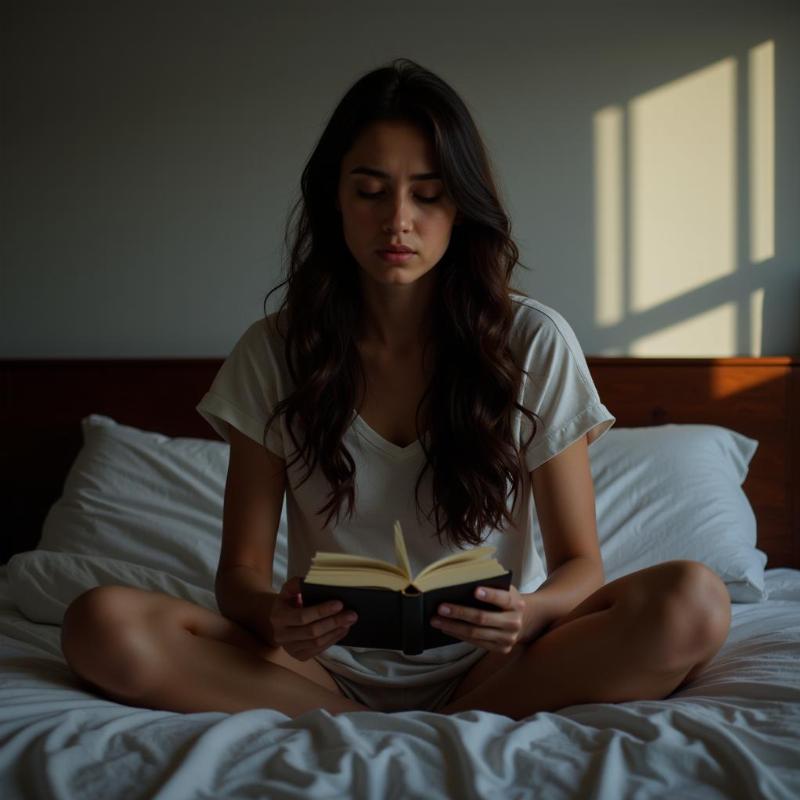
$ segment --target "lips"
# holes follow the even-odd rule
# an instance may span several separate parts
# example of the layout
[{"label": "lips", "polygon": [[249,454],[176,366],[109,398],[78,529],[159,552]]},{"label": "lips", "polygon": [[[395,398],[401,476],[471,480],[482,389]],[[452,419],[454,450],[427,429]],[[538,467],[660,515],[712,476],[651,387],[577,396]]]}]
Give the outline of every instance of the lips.
[{"label": "lips", "polygon": [[379,258],[386,263],[398,265],[399,264],[404,264],[412,260],[415,255],[414,251],[408,250],[394,251],[396,250],[380,250],[375,252]]},{"label": "lips", "polygon": [[404,246],[390,246],[385,248],[381,248],[378,252],[401,253],[411,253],[415,252],[411,248]]}]

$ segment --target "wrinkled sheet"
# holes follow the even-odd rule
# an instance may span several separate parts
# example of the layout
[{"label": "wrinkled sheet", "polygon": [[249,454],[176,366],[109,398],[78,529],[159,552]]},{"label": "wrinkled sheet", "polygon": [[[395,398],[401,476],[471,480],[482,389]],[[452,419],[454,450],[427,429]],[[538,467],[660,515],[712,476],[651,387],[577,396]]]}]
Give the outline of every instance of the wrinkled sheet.
[{"label": "wrinkled sheet", "polygon": [[9,598],[5,568],[0,568],[0,784],[4,800],[46,798],[186,800],[190,798],[448,798],[679,798],[800,798],[800,570],[768,570],[768,601],[734,605],[732,631],[719,656],[693,684],[666,700],[573,706],[556,713],[538,713],[521,722],[481,711],[452,716],[416,711],[395,713],[361,712],[332,716],[321,709],[293,719],[268,709],[243,712],[182,714],[141,709],[105,700],[84,691],[65,664],[59,646],[60,627],[27,621]]}]

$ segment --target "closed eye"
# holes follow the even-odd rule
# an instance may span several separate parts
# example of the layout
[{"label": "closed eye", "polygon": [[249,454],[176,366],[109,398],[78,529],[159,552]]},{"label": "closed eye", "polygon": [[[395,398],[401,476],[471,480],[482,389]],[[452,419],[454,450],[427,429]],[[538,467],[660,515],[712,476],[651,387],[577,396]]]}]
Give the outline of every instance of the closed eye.
[{"label": "closed eye", "polygon": [[[423,203],[433,203],[438,201],[441,197],[441,194],[433,197],[416,196],[417,200]],[[385,193],[383,192],[368,193],[360,190],[358,192],[359,196],[364,198],[373,199],[380,196]]]}]

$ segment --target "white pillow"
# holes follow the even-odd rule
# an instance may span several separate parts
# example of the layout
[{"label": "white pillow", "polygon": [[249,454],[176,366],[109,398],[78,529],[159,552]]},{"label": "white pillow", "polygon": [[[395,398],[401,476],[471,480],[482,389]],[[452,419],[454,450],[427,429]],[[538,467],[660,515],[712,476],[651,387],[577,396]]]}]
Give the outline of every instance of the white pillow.
[{"label": "white pillow", "polygon": [[[116,583],[161,590],[214,609],[213,583],[220,550],[222,511],[230,445],[218,441],[169,437],[119,424],[107,417],[93,414],[82,421],[84,445],[69,472],[62,496],[48,512],[38,550],[15,555],[9,562],[10,591],[25,614],[37,621],[59,624],[68,603],[88,587]],[[740,486],[758,443],[726,428],[701,425],[666,425],[653,428],[612,429],[590,447],[601,546],[608,580],[653,564],[672,559],[693,559],[708,564],[726,583],[734,602],[763,600],[765,555],[755,548],[755,519]],[[286,508],[284,504],[279,527],[273,575],[274,592],[287,580]],[[541,549],[541,535],[535,526],[535,536]]]},{"label": "white pillow", "polygon": [[732,430],[714,425],[664,425],[652,427],[613,429],[589,448],[595,489],[598,530],[607,581],[654,564],[675,559],[692,559],[706,564],[723,579],[734,602],[755,602],[765,598],[764,575],[766,555],[756,548],[756,523],[754,513],[741,487],[758,442]]},{"label": "white pillow", "polygon": [[35,550],[16,554],[8,561],[9,595],[26,618],[39,623],[62,625],[65,610],[73,600],[89,588],[101,585],[119,584],[160,591],[218,612],[214,593],[210,590],[182,580],[164,571],[104,556],[57,552],[45,550]]},{"label": "white pillow", "polygon": [[[175,438],[119,424],[104,415],[91,415],[82,420],[84,444],[68,474],[62,495],[46,516],[38,549],[111,558],[163,571],[182,580],[213,592],[221,542],[223,500],[230,448],[226,442],[189,438]],[[285,504],[280,520],[273,574],[274,591],[278,591],[285,580],[287,563]]]}]

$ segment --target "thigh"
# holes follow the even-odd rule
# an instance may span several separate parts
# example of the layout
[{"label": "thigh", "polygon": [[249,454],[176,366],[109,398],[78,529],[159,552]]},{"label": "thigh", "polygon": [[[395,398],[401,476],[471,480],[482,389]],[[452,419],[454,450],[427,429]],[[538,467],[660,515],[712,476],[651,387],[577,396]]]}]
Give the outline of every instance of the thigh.
[{"label": "thigh", "polygon": [[291,670],[336,693],[344,696],[344,694],[325,668],[314,658],[303,661],[294,658],[281,647],[270,647],[241,625],[213,611],[187,602],[194,614],[194,619],[189,621],[188,627],[191,631],[193,625],[199,626],[194,632],[200,635],[221,640],[252,651],[268,661]]},{"label": "thigh", "polygon": [[[633,592],[638,595],[643,584],[651,584],[652,580],[658,577],[660,570],[656,568],[648,568],[617,579],[601,587],[586,598],[570,612],[553,623],[538,635],[538,639],[558,627],[582,616],[610,608],[620,598]],[[451,700],[456,700],[478,686],[499,670],[517,660],[522,654],[529,643],[517,643],[509,654],[489,651],[465,673]]]},{"label": "thigh", "polygon": [[512,649],[510,653],[505,654],[493,651],[487,651],[484,656],[469,668],[464,674],[460,682],[449,700],[454,701],[467,693],[481,684],[501,668],[514,662],[524,651],[526,644],[518,643]]},{"label": "thigh", "polygon": [[[711,583],[708,587],[714,595],[718,605],[729,608],[727,592],[720,579],[707,568],[695,562],[679,561],[669,561],[638,570],[618,578],[604,585],[588,596],[571,611],[548,626],[534,641],[547,636],[552,631],[575,620],[616,606],[631,620],[638,616],[646,621],[648,610],[661,604],[677,589]],[[466,672],[451,700],[457,699],[482,683],[500,669],[516,661],[530,643],[518,643],[508,655],[490,651]],[[711,654],[691,670],[687,678],[693,678],[710,659]],[[721,646],[720,633],[708,637],[714,652]],[[727,633],[727,625],[721,625],[722,641]]]},{"label": "thigh", "polygon": [[[183,599],[158,591],[148,591],[136,587],[118,586],[104,586],[93,589],[78,598],[68,612],[73,618],[84,616],[78,620],[78,627],[83,627],[87,621],[86,616],[102,619],[107,622],[113,620],[129,622],[133,618],[144,625],[167,624],[179,626],[195,635],[220,641],[248,650],[273,663],[293,671],[331,691],[343,695],[342,691],[324,667],[313,658],[306,661],[296,660],[281,647],[270,647],[241,625],[216,612]],[[65,615],[65,628],[68,623]]]}]

